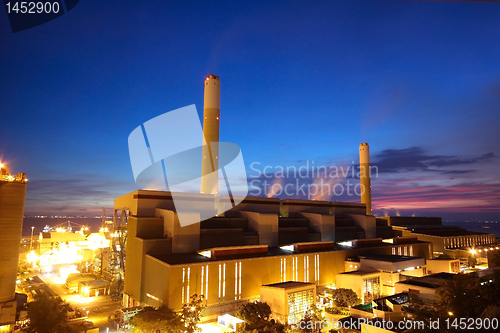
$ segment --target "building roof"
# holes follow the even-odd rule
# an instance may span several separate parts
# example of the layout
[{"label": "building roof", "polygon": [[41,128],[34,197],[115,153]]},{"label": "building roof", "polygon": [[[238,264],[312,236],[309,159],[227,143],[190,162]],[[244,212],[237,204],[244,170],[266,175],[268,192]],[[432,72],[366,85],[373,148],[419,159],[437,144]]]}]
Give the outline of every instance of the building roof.
[{"label": "building roof", "polygon": [[382,271],[375,269],[364,268],[359,270],[353,271],[340,273],[338,274],[347,275],[354,275],[361,276],[368,275],[376,273],[380,273]]},{"label": "building roof", "polygon": [[360,256],[361,259],[365,259],[372,260],[390,262],[401,262],[414,260],[419,259],[425,259],[422,257],[415,257],[396,255],[370,255],[368,256]]},{"label": "building roof", "polygon": [[423,287],[427,288],[436,289],[443,285],[447,280],[453,279],[453,277],[457,275],[455,274],[442,272],[442,273],[433,274],[408,280],[402,281],[397,282],[397,283],[415,286]]},{"label": "building roof", "polygon": [[288,281],[286,282],[276,283],[272,284],[264,285],[264,287],[268,287],[284,289],[293,289],[297,288],[310,286],[314,286],[314,284],[313,283],[309,283],[292,281]]},{"label": "building roof", "polygon": [[436,225],[405,225],[404,228],[414,233],[432,236],[442,237],[457,236],[480,235],[487,235],[488,233],[475,232],[466,230],[459,227],[454,226]]},{"label": "building roof", "polygon": [[373,300],[373,302],[376,302],[380,300],[384,300],[384,299],[394,304],[396,304],[400,305],[408,302],[409,300],[409,296],[407,292],[404,292],[400,293],[384,297]]},{"label": "building roof", "polygon": [[85,281],[81,281],[80,284],[87,287],[92,288],[106,287],[108,286],[108,282],[101,280],[87,280]]},{"label": "building roof", "polygon": [[437,257],[435,258],[429,259],[426,261],[458,261],[461,259],[457,258],[443,258]]},{"label": "building roof", "polygon": [[230,260],[245,259],[277,256],[294,255],[291,252],[274,247],[270,247],[267,252],[247,253],[240,253],[232,255],[226,255],[220,258],[208,258],[204,256],[197,253],[183,253],[161,254],[150,254],[148,255],[170,265],[176,265],[192,263],[202,263],[209,262]]},{"label": "building roof", "polygon": [[[293,256],[298,254],[290,251],[284,250],[279,247],[269,247],[267,253],[253,253],[229,255],[222,258],[208,258],[195,252],[191,253],[181,253],[159,254],[146,254],[149,256],[170,265],[178,265],[196,263],[200,263],[221,261],[268,257],[279,256]],[[391,247],[393,244],[381,242],[380,243],[349,247],[339,246],[335,244],[333,249],[318,249],[314,251],[316,253],[342,251],[358,248],[366,248],[373,247],[371,248]],[[415,241],[409,244],[429,243],[422,241]]]}]

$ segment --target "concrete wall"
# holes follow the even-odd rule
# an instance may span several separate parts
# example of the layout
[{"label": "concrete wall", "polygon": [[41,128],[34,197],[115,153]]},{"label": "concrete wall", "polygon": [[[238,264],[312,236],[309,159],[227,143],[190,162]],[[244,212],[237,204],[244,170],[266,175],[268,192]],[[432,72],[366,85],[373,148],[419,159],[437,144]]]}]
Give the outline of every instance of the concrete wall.
[{"label": "concrete wall", "polygon": [[[260,287],[264,285],[294,280],[301,282],[308,282],[323,286],[331,286],[336,282],[337,274],[344,272],[345,258],[363,254],[390,254],[391,246],[384,246],[366,249],[356,249],[311,253],[298,253],[287,255],[230,260],[210,261],[203,263],[198,263],[171,265],[164,263],[156,264],[157,259],[147,259],[143,269],[143,286],[148,285],[144,290],[143,301],[150,302],[145,293],[149,293],[161,299],[163,303],[176,310],[182,308],[182,291],[184,287],[184,301],[187,294],[187,271],[189,267],[189,294],[203,294],[208,297],[207,306],[230,303],[236,300],[254,299],[260,296]],[[235,288],[236,276],[235,265],[241,263],[241,295],[237,294]],[[207,294],[206,287],[206,269],[207,265],[209,269],[209,289]],[[297,258],[297,272],[293,274],[293,258]],[[225,296],[221,289],[221,294],[219,298],[219,279],[221,279],[221,288],[225,285]],[[304,257],[309,257],[309,271],[304,264]],[[170,266],[169,270],[159,269],[157,265]],[[426,248],[428,244],[413,244],[418,247]],[[319,274],[315,282],[315,272],[317,266]],[[202,267],[204,272],[203,287],[201,286],[202,274]],[[225,279],[222,271],[226,263]],[[128,286],[126,281],[126,291],[132,291]],[[221,265],[221,275],[219,278],[219,265]],[[134,270],[138,269],[136,264],[133,264]],[[183,268],[185,273],[183,285]],[[168,289],[168,296],[164,291]],[[155,286],[149,286],[151,282]],[[156,306],[157,303],[150,303]],[[314,265],[319,262],[319,266]]]},{"label": "concrete wall", "polygon": [[308,219],[313,228],[315,232],[321,233],[321,241],[335,241],[335,215],[329,215],[313,213],[301,212],[300,215]]},{"label": "concrete wall", "polygon": [[259,244],[263,244],[271,246],[279,246],[278,227],[278,214],[268,214],[245,211],[240,211],[241,216],[247,218],[249,222],[249,227],[255,231],[259,233]]},{"label": "concrete wall", "polygon": [[380,272],[376,272],[372,273],[367,273],[363,275],[351,274],[338,274],[336,277],[336,288],[343,288],[352,289],[357,295],[361,300],[363,304],[364,302],[363,281],[366,279],[370,279],[376,277],[380,278],[380,288],[382,293],[382,288],[383,282],[381,277],[382,273]]},{"label": "concrete wall", "polygon": [[397,270],[403,271],[407,268],[421,266],[419,267],[425,266],[425,258],[416,258],[412,260],[399,261],[393,262],[360,257],[360,261],[361,267],[366,268],[373,268],[385,271],[394,272],[399,271]]},{"label": "concrete wall", "polygon": [[171,210],[157,208],[155,211],[156,216],[163,218],[163,234],[168,238],[172,238],[172,253],[182,253],[195,252],[200,250],[200,223],[197,223],[181,227],[177,215]]},{"label": "concrete wall", "polygon": [[459,273],[460,271],[460,260],[458,259],[435,259],[431,260],[427,260],[426,266],[427,265],[428,274],[433,274],[442,272],[451,273]]},{"label": "concrete wall", "polygon": [[138,218],[134,216],[129,216],[128,223],[126,253],[127,253],[125,277],[124,292],[130,293],[132,298],[140,302],[145,302],[145,294],[143,289],[144,285],[144,278],[146,274],[156,274],[147,270],[144,265],[145,255],[150,254],[169,253],[171,246],[171,239],[162,238],[152,239],[144,239],[135,235],[141,232],[141,223],[144,221],[154,223],[154,226],[162,221],[156,218]]},{"label": "concrete wall", "polygon": [[26,187],[26,183],[2,181],[0,181],[0,275],[0,302],[7,302],[13,300],[15,296],[15,288],[17,276],[19,253],[23,221]]},{"label": "concrete wall", "polygon": [[330,214],[331,207],[331,203],[327,201],[314,201],[308,200],[290,199],[286,199],[281,201],[281,205],[280,212],[283,217],[294,217],[299,215],[299,213],[312,213],[326,215]]},{"label": "concrete wall", "polygon": [[366,238],[376,238],[377,234],[376,225],[376,219],[374,216],[370,216],[359,214],[349,214],[353,219],[358,226],[362,228],[365,232]]},{"label": "concrete wall", "polygon": [[272,319],[278,320],[282,322],[287,317],[288,313],[288,301],[286,298],[286,294],[285,289],[274,288],[270,287],[262,286],[260,289],[260,301],[267,303],[270,307],[272,311]]},{"label": "concrete wall", "polygon": [[[280,214],[280,199],[276,198],[247,197],[235,207],[223,213],[224,217],[238,217],[240,211],[258,212],[268,214]],[[220,204],[225,203],[224,208],[227,209],[229,204],[227,200],[222,200],[221,198]]]},{"label": "concrete wall", "polygon": [[157,259],[146,254],[144,265],[145,272],[151,272],[144,275],[144,284],[145,302],[152,306],[158,307],[162,305],[169,307],[170,293],[170,267]]},{"label": "concrete wall", "polygon": [[429,288],[420,286],[410,285],[405,284],[401,282],[395,284],[395,293],[410,292],[410,291],[416,293],[421,299],[429,301],[434,301],[435,299],[435,289],[433,288]]}]

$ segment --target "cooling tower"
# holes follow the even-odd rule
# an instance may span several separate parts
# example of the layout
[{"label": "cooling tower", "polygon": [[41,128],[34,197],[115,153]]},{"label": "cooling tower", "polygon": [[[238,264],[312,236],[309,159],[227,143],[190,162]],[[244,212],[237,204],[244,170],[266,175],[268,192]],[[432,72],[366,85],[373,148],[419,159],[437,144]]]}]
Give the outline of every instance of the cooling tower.
[{"label": "cooling tower", "polygon": [[15,177],[9,175],[0,173],[0,303],[12,301],[15,297],[15,290],[18,267],[19,254],[24,212],[25,197],[27,182],[24,174],[19,174]]},{"label": "cooling tower", "polygon": [[200,193],[208,194],[218,194],[218,168],[219,146],[219,131],[220,109],[220,84],[219,77],[211,74],[205,80],[204,102],[203,129],[204,138],[203,147],[202,174],[201,187]]},{"label": "cooling tower", "polygon": [[370,168],[370,164],[369,147],[368,143],[361,143],[359,148],[360,164],[360,172],[361,194],[361,202],[366,204],[366,215],[372,215],[371,202],[371,191]]}]

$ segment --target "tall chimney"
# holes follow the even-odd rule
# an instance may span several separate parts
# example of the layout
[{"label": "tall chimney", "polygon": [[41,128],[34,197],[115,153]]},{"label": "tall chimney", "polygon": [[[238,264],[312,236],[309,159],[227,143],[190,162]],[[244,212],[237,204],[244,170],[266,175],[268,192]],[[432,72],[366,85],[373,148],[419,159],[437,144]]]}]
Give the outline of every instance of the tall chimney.
[{"label": "tall chimney", "polygon": [[360,164],[360,173],[361,195],[361,203],[366,204],[366,215],[372,215],[371,202],[371,191],[370,168],[370,164],[369,147],[368,143],[361,143],[359,148]]},{"label": "tall chimney", "polygon": [[203,133],[204,134],[203,151],[202,168],[201,193],[210,194],[218,194],[218,172],[219,142],[220,101],[220,84],[219,77],[211,74],[205,79],[204,106]]}]

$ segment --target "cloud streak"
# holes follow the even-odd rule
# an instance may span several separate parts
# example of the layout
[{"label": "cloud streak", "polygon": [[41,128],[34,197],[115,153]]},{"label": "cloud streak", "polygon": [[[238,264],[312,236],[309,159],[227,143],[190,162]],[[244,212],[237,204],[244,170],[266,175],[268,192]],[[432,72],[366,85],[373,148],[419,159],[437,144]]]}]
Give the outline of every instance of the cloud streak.
[{"label": "cloud streak", "polygon": [[[372,173],[372,197],[374,213],[378,215],[393,214],[395,210],[409,214],[431,212],[438,215],[443,212],[452,213],[500,213],[500,171],[496,171],[495,164],[497,158],[492,152],[474,156],[443,155],[431,154],[421,147],[411,147],[398,149],[388,149],[374,155],[372,165],[378,167],[378,173]],[[275,173],[280,167],[275,166],[267,173],[255,178],[259,182],[253,182],[254,190],[250,194],[263,196],[270,193],[275,197],[335,201],[360,202],[360,197],[353,190],[359,182],[357,165],[343,165],[342,168],[354,168],[355,176],[349,171],[345,177],[330,177],[317,174],[317,165],[314,170],[310,165],[307,169],[303,168],[302,177],[300,175]],[[351,186],[351,194],[344,192],[340,196],[331,190],[336,184],[343,185],[345,190],[348,181]],[[302,186],[320,190],[324,187],[326,191],[309,195],[296,190]],[[289,186],[293,195],[278,191],[277,189],[263,188],[266,183],[268,187],[276,184],[282,187]],[[340,170],[342,166],[334,166]],[[255,189],[261,191],[258,195]],[[301,161],[304,166],[306,161]]]}]

